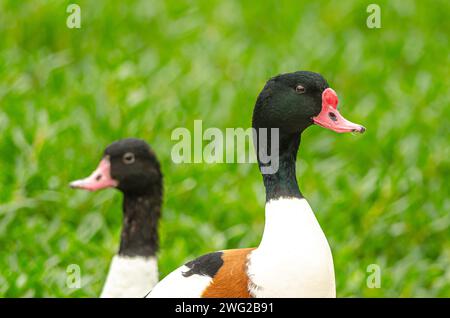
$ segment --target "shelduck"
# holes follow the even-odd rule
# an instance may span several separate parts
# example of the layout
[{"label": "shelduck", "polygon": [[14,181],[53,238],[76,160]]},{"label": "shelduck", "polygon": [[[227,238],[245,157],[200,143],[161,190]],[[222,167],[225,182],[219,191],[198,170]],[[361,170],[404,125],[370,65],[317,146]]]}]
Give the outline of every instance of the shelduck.
[{"label": "shelduck", "polygon": [[[328,242],[310,206],[300,191],[296,178],[296,156],[300,144],[301,134],[305,129],[314,124],[339,132],[364,132],[365,128],[346,120],[337,110],[338,97],[321,75],[312,72],[300,71],[276,76],[268,81],[257,99],[253,114],[253,127],[259,140],[262,129],[266,128],[270,138],[270,129],[279,128],[279,169],[274,173],[262,173],[266,193],[265,226],[262,240],[257,248],[226,250],[207,254],[187,263],[171,273],[155,286],[147,297],[221,297],[230,298],[263,297],[336,297],[333,257]],[[264,171],[265,163],[260,157],[260,151],[271,154],[271,142],[256,144],[260,172]]]},{"label": "shelduck", "polygon": [[123,221],[119,248],[118,253],[112,260],[107,278],[100,296],[105,298],[128,297],[144,297],[148,292],[158,281],[157,253],[159,244],[158,223],[160,217],[163,191],[162,176],[159,163],[155,154],[144,140],[129,138],[114,142],[105,149],[103,156],[97,169],[87,178],[71,182],[70,187],[92,191],[113,187],[123,192]]}]

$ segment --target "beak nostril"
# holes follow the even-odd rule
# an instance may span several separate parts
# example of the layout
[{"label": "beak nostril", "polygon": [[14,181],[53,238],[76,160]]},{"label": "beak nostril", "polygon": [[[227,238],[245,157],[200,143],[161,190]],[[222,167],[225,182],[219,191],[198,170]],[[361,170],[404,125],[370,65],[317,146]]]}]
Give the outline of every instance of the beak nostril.
[{"label": "beak nostril", "polygon": [[357,129],[353,129],[352,132],[356,132],[361,134],[365,132],[366,130],[366,128],[362,126],[361,126]]},{"label": "beak nostril", "polygon": [[98,175],[97,175],[95,179],[96,181],[100,181],[100,180],[102,177],[102,175],[100,174]]},{"label": "beak nostril", "polygon": [[333,112],[329,112],[328,115],[331,120],[335,122],[337,121],[337,117]]}]

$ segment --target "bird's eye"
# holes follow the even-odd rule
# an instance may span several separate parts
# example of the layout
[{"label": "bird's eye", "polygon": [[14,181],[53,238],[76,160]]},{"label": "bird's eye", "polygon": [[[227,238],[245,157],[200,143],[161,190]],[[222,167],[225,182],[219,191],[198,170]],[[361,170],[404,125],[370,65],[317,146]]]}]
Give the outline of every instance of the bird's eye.
[{"label": "bird's eye", "polygon": [[297,85],[295,89],[296,92],[300,94],[303,94],[305,92],[305,88],[301,85]]},{"label": "bird's eye", "polygon": [[135,162],[135,155],[132,153],[130,152],[128,152],[123,155],[123,162],[126,164],[131,164]]}]

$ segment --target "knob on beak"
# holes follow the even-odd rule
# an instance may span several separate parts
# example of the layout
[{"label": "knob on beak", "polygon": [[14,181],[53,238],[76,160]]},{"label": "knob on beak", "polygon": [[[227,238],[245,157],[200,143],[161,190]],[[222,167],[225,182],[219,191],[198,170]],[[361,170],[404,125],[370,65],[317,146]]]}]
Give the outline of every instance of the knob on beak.
[{"label": "knob on beak", "polygon": [[327,87],[322,94],[322,110],[317,116],[313,117],[313,122],[318,125],[323,127],[334,131],[339,133],[348,132],[352,132],[365,133],[366,128],[362,126],[349,121],[342,116],[337,109],[338,101],[337,95],[333,89]]}]

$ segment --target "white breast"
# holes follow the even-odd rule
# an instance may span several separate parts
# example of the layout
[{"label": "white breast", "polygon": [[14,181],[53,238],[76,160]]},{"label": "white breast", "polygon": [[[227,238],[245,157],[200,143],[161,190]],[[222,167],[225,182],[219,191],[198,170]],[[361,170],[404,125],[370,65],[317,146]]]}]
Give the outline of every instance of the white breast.
[{"label": "white breast", "polygon": [[260,246],[252,252],[249,258],[248,273],[252,283],[251,290],[253,296],[258,297],[335,297],[335,282],[333,260],[329,245],[323,232],[306,199],[283,198],[276,200],[272,200],[266,204],[266,225]]},{"label": "white breast", "polygon": [[158,283],[147,297],[150,298],[200,298],[205,289],[211,284],[212,280],[210,276],[194,275],[186,277],[182,274],[190,270],[188,267],[183,265],[165,277],[162,281]]},{"label": "white breast", "polygon": [[119,298],[123,297],[136,298],[143,298],[155,286],[158,281],[158,270],[156,257],[129,257],[116,255],[112,260],[107,278],[101,294],[101,298]]}]

